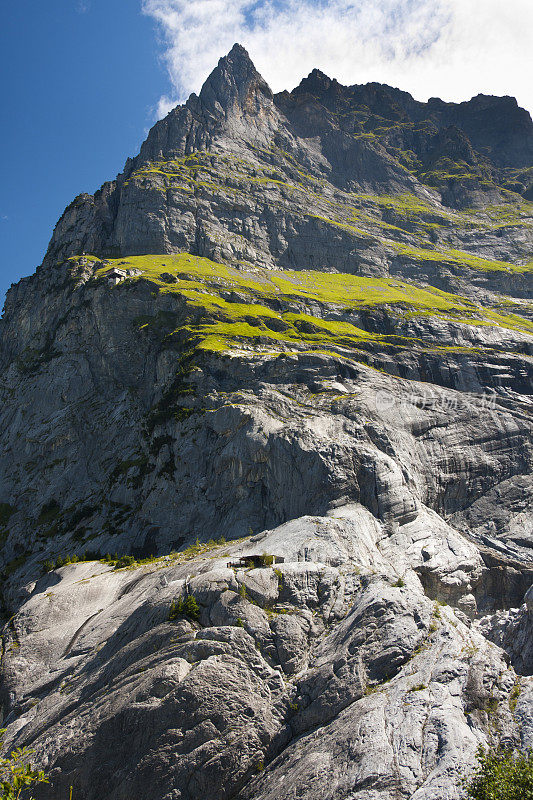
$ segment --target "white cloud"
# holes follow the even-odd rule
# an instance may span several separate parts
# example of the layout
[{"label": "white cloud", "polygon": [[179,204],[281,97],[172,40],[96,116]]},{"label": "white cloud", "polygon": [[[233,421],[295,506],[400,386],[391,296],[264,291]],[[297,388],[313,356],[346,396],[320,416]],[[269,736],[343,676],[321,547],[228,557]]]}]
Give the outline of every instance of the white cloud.
[{"label": "white cloud", "polygon": [[533,111],[533,84],[531,80],[531,43],[533,35],[533,3],[529,0],[258,0],[143,0],[143,12],[157,20],[160,27],[165,58],[174,90],[174,96],[161,98],[158,109],[159,117],[200,87],[221,56],[237,41],[247,48],[256,66],[275,91],[294,88],[315,66],[346,84],[379,81],[410,91],[419,100],[438,95],[446,100],[465,100],[478,93],[514,95],[521,105]]}]

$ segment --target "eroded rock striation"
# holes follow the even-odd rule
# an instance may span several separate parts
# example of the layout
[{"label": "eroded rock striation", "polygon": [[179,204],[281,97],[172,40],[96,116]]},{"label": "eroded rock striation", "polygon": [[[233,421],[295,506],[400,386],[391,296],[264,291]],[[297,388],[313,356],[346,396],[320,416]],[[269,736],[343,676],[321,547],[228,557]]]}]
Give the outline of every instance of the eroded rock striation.
[{"label": "eroded rock striation", "polygon": [[457,800],[478,744],[533,745],[532,619],[533,541],[532,355],[533,122],[512,98],[477,97],[466,103],[418,102],[405,92],[376,84],[345,87],[316,70],[293,91],[273,95],[241,46],[235,45],[201,89],[152,128],[138,155],[94,196],[81,195],[64,211],[37,273],[10,288],[0,326],[0,517],[4,626],[0,689],[8,745],[29,745],[51,780],[36,795],[43,800],[64,797],[73,785],[75,800],[252,800],[398,800]]}]

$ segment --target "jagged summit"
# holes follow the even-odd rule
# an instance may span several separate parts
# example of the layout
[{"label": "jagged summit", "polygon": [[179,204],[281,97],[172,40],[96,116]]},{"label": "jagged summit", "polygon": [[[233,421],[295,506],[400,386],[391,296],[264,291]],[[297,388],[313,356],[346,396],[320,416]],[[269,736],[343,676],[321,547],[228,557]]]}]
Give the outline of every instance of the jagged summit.
[{"label": "jagged summit", "polygon": [[200,92],[199,102],[203,110],[214,114],[226,117],[237,110],[252,113],[259,109],[265,98],[272,99],[272,93],[267,84],[256,69],[245,48],[236,42],[228,54],[220,59],[217,66],[206,80]]},{"label": "jagged summit", "polygon": [[[207,78],[198,96],[194,94],[153,126],[137,157],[127,162],[124,172],[93,196],[83,194],[69,207],[57,225],[45,261],[47,267],[84,250],[100,256],[187,251],[224,260],[303,268],[316,262],[333,269],[339,260],[330,247],[330,208],[323,191],[302,195],[294,188],[302,179],[328,183],[328,192],[345,193],[336,205],[335,223],[352,225],[349,194],[385,195],[403,193],[453,209],[481,208],[510,200],[509,191],[525,199],[533,198],[533,124],[527,113],[508,98],[477,97],[466,103],[418,102],[408,93],[379,83],[345,86],[316,68],[292,91],[274,95],[243,47],[236,43]],[[262,187],[266,174],[275,175],[279,192],[284,185],[287,218],[280,231]],[[199,165],[192,171],[182,160],[195,154],[201,161],[208,152],[223,155],[227,164],[200,178]],[[356,247],[349,259],[350,269],[361,269],[361,261],[385,265],[389,258],[365,247]],[[258,211],[248,215],[248,196],[242,220],[234,214],[231,198],[246,185],[254,196],[252,206]],[[421,240],[392,221],[388,237],[428,246],[427,236]],[[431,229],[430,248],[450,239],[439,226]],[[359,220],[357,228],[380,239],[383,229]],[[504,261],[511,250],[504,245],[505,234],[495,250]],[[519,244],[520,260],[527,257],[527,243]],[[460,249],[464,243],[451,237]]]},{"label": "jagged summit", "polygon": [[340,86],[336,80],[337,79],[332,79],[320,70],[315,67],[304,80],[292,91],[292,95],[311,94],[321,94],[329,90],[333,86]]},{"label": "jagged summit", "polygon": [[[256,69],[244,47],[236,43],[227,55],[222,57],[203,85],[199,95],[191,94],[186,103],[175,107],[166,117],[155,124],[143,145],[135,164],[182,156],[187,153],[209,149],[219,139],[246,141],[250,137],[255,140],[261,140],[265,144],[277,115],[273,102],[273,95],[268,85]],[[227,147],[226,141],[221,146]]]},{"label": "jagged summit", "polygon": [[248,62],[251,66],[255,68],[251,59],[248,52],[244,46],[237,42],[235,42],[228,54],[220,59],[219,62],[226,60],[229,62],[238,63],[243,63]]}]

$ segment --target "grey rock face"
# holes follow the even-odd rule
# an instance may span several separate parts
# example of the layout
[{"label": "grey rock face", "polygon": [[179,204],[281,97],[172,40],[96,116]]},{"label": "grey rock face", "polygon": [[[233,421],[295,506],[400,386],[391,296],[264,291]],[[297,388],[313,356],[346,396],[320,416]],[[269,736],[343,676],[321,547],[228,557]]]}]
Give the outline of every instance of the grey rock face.
[{"label": "grey rock face", "polygon": [[516,670],[520,675],[533,675],[533,587],[529,588],[524,597],[525,602],[520,608],[499,611],[494,614],[481,618],[478,624],[480,630],[489,640],[494,642],[504,649],[509,656]]},{"label": "grey rock face", "polygon": [[[263,533],[261,543],[269,552],[285,542],[283,566],[233,572],[222,565],[249,551],[250,542],[215,546],[208,554],[183,563],[170,557],[140,568],[116,570],[94,562],[67,566],[37,583],[6,630],[3,664],[3,701],[11,744],[31,743],[53,781],[38,797],[58,797],[73,783],[79,796],[92,800],[105,791],[109,797],[278,797],[282,783],[287,797],[341,797],[351,791],[370,797],[393,797],[397,791],[433,798],[436,792],[458,799],[457,778],[470,764],[476,745],[492,741],[494,726],[509,740],[531,743],[528,733],[508,707],[517,679],[498,646],[489,643],[461,612],[427,599],[413,565],[406,560],[402,586],[393,580],[400,547],[386,561],[379,553],[379,543],[360,539],[357,532],[368,511],[342,507],[335,518],[314,518],[313,523],[293,521],[290,538],[286,526]],[[293,561],[303,542],[310,548],[319,546],[326,527],[348,544],[341,571],[315,561]],[[186,582],[200,605],[200,620],[167,621],[171,598],[182,595]],[[271,587],[257,601],[225,587],[236,583]],[[529,689],[530,678],[521,677],[519,702]],[[372,568],[358,566],[373,552]]]},{"label": "grey rock face", "polygon": [[[478,257],[523,264],[529,260],[533,239],[530,208],[521,194],[509,195],[508,188],[527,193],[529,171],[521,168],[533,158],[533,124],[516,104],[504,111],[508,98],[475,98],[468,104],[416,103],[410,96],[387,87],[347,87],[311,76],[297,90],[274,97],[243,49],[237,44],[215,69],[201,91],[154,126],[136,159],[129,159],[122,173],[93,196],[80,195],[66,210],[55,229],[44,264],[53,266],[82,251],[105,256],[186,251],[227,263],[319,269],[370,275],[402,275],[468,294],[495,289],[519,297],[528,296],[532,287],[527,275],[515,270],[472,268],[472,260],[457,261],[457,249]],[[410,195],[407,201],[391,202],[390,194]],[[509,201],[515,205],[495,212],[493,206]]]},{"label": "grey rock face", "polygon": [[[0,690],[8,746],[30,746],[51,780],[36,793],[38,800],[65,798],[73,785],[75,800],[347,800],[460,800],[459,778],[472,767],[477,745],[533,746],[532,619],[532,359],[531,258],[533,214],[528,198],[532,123],[509,98],[478,97],[466,104],[422,103],[388,86],[344,87],[315,70],[297,89],[274,96],[238,44],[220,62],[200,92],[155,125],[138,155],[111,184],[73,201],[57,224],[43,266],[10,290],[0,328],[0,530],[4,624]],[[59,567],[45,561],[76,555],[87,560]],[[114,569],[108,553],[131,557]]]}]

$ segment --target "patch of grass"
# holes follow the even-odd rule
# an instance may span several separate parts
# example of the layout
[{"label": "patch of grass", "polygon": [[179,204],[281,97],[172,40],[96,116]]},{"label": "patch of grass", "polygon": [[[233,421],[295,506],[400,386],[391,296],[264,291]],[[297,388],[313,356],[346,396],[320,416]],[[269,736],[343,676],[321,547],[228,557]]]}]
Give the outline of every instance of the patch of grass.
[{"label": "patch of grass", "polygon": [[384,243],[400,254],[416,261],[431,261],[454,267],[484,271],[500,271],[514,273],[523,273],[533,271],[530,264],[519,265],[496,260],[486,259],[464,251],[453,249],[438,249],[431,250],[388,240]]},{"label": "patch of grass", "polygon": [[[219,317],[233,320],[264,317],[275,318],[280,316],[268,306],[260,305],[260,300],[314,301],[319,303],[334,304],[347,309],[380,305],[403,305],[422,309],[444,311],[453,309],[472,312],[473,304],[464,298],[430,287],[422,288],[400,280],[315,271],[273,270],[256,270],[252,273],[239,270],[233,267],[186,254],[159,256],[131,256],[125,262],[128,267],[141,270],[142,276],[128,280],[138,280],[145,277],[156,284],[160,292],[181,294],[190,306],[199,306],[224,313]],[[461,264],[482,269],[495,269],[524,271],[527,267],[515,266],[507,263],[487,260],[461,251],[451,250],[441,251],[416,248],[398,243],[392,243],[399,251],[418,259],[424,259]],[[251,298],[249,303],[231,301],[220,295],[229,291],[243,292]],[[163,272],[171,272],[178,279],[176,284],[167,284],[160,278]],[[96,274],[104,274],[110,267],[109,263]]]},{"label": "patch of grass", "polygon": [[[489,217],[492,222],[497,224],[497,227],[501,225],[512,225],[533,219],[533,204],[528,202],[514,202],[511,204],[509,203],[497,205],[490,205],[484,208],[481,213]],[[476,209],[466,213],[479,215],[480,211]]]},{"label": "patch of grass", "polygon": [[[142,276],[128,280],[138,280],[144,277],[155,283],[161,293],[181,294],[191,306],[197,305],[227,312],[230,319],[261,316],[276,317],[276,313],[266,306],[258,307],[260,299],[312,300],[327,303],[334,303],[346,308],[398,302],[435,308],[436,298],[447,307],[456,306],[459,298],[437,290],[418,289],[412,285],[397,280],[312,271],[272,270],[258,270],[248,273],[229,266],[186,254],[167,256],[131,256],[125,262],[128,267],[142,270]],[[232,302],[225,299],[220,293],[230,291],[244,292],[252,299],[253,303]],[[178,280],[175,284],[167,284],[160,278],[164,271],[173,273]],[[109,262],[97,274],[104,274],[113,264]],[[118,290],[127,282],[123,282],[114,289]]]},{"label": "patch of grass", "polygon": [[514,683],[509,696],[509,706],[510,709],[513,714],[516,708],[521,691],[521,683],[520,678],[517,678]]},{"label": "patch of grass", "polygon": [[[159,293],[179,296],[185,303],[182,323],[172,331],[166,326],[154,325],[170,341],[175,336],[182,347],[189,347],[174,382],[151,412],[148,420],[150,429],[172,418],[185,419],[198,410],[194,404],[186,403],[183,398],[194,393],[186,378],[194,366],[197,351],[222,352],[236,348],[263,349],[277,353],[304,349],[333,351],[337,348],[365,350],[377,344],[392,348],[428,348],[423,342],[407,337],[369,332],[349,322],[338,319],[340,314],[383,306],[391,315],[405,318],[431,315],[473,326],[494,326],[533,333],[533,323],[518,314],[482,309],[466,298],[430,287],[420,287],[400,280],[315,271],[263,270],[246,271],[186,254],[158,256],[133,256],[115,262],[119,265],[137,269],[142,274],[112,288],[119,292],[128,281],[149,280]],[[390,245],[399,253],[415,260],[425,259],[482,269],[523,269],[500,262],[489,261],[458,251],[424,250],[395,242]],[[164,273],[171,273],[177,281],[171,284],[161,278]],[[322,315],[306,312],[317,304],[322,308]],[[98,274],[102,274],[111,267],[109,261]]]},{"label": "patch of grass", "polygon": [[447,224],[456,219],[453,213],[438,209],[413,194],[407,193],[402,193],[395,195],[382,195],[360,194],[356,195],[357,199],[362,201],[366,204],[370,203],[377,205],[380,209],[392,212],[396,215],[407,218],[414,221],[425,222],[428,220],[438,224]]}]

